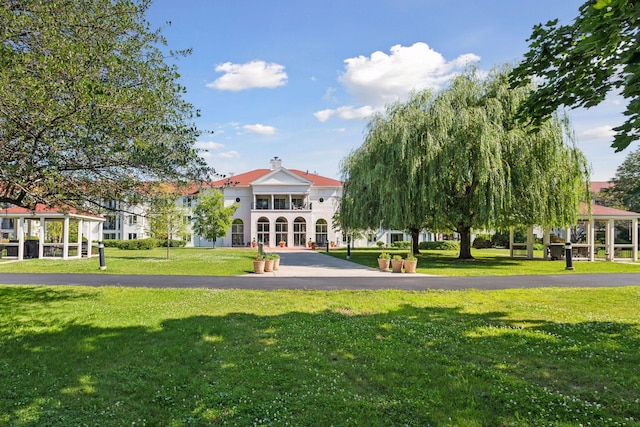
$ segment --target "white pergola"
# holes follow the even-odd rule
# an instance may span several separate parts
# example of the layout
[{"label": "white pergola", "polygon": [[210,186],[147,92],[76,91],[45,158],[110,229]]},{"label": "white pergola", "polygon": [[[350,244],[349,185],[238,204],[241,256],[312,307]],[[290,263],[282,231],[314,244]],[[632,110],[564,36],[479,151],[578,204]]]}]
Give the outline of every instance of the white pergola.
[{"label": "white pergola", "polygon": [[[579,221],[575,226],[559,231],[563,241],[572,243],[572,252],[575,259],[594,261],[597,259],[610,261],[627,260],[638,261],[638,222],[640,218],[640,214],[599,205],[582,203],[580,207]],[[514,242],[514,233],[511,229],[510,240],[511,256],[525,256],[529,258],[534,258],[534,226],[528,228],[526,242]],[[545,228],[543,236],[544,250],[544,258],[552,258],[559,250],[563,257],[564,243],[551,243],[551,228]]]},{"label": "white pergola", "polygon": [[[55,259],[74,259],[81,258],[84,252],[86,257],[92,257],[92,242],[102,240],[103,223],[106,219],[101,216],[82,213],[72,209],[64,211],[39,205],[34,211],[19,207],[11,207],[0,210],[1,227],[0,256],[5,258],[21,260],[28,258]],[[70,229],[75,237],[77,232],[77,239],[70,240]],[[83,237],[87,239],[83,246]]]}]

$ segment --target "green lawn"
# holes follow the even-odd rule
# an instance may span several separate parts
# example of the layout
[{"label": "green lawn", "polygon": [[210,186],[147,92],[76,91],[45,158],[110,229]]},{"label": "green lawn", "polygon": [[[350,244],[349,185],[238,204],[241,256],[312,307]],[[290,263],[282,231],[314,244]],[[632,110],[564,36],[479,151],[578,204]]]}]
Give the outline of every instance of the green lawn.
[{"label": "green lawn", "polygon": [[[461,262],[457,260],[458,251],[422,250],[418,258],[417,273],[447,276],[480,276],[550,274],[603,273],[640,273],[640,263],[636,262],[578,261],[573,261],[574,271],[565,271],[566,261],[553,261],[541,259],[509,258],[509,250],[499,249],[473,249],[472,254],[476,260]],[[397,254],[406,255],[408,250],[381,249],[375,248],[359,248],[351,250],[351,261],[367,266],[377,268],[377,256],[384,250],[392,255]],[[341,258],[346,260],[347,252],[345,248],[330,250],[330,255]],[[535,256],[542,256],[540,251]]]},{"label": "green lawn", "polygon": [[[28,260],[21,262],[10,262],[0,259],[0,272],[120,274],[158,274],[232,276],[245,274],[253,271],[252,260],[257,253],[255,249],[203,248],[171,248],[170,259],[166,260],[166,248],[158,248],[150,250],[122,250],[114,248],[105,248],[107,270],[99,271],[99,258],[62,261],[63,260]],[[530,260],[519,258],[513,259],[508,257],[508,250],[472,250],[476,260],[472,262],[460,262],[456,260],[457,252],[449,251],[420,251],[417,272],[445,276],[480,276],[534,274],[561,274],[634,272],[640,274],[640,263],[604,262],[594,262],[578,261],[574,262],[575,271],[565,272],[565,261]],[[376,268],[380,249],[374,248],[360,249],[351,250],[351,261]],[[331,249],[330,255],[346,259],[346,249]],[[397,253],[405,255],[407,250],[389,250],[392,254]]]},{"label": "green lawn", "polygon": [[259,426],[640,426],[640,287],[604,289],[543,289],[488,291],[437,291],[415,292],[389,291],[274,291],[166,290],[107,288],[23,286],[0,286],[0,426],[208,426],[212,425]]},{"label": "green lawn", "polygon": [[225,276],[234,276],[248,273],[254,271],[252,262],[257,252],[255,249],[203,248],[171,248],[169,260],[165,248],[157,248],[149,250],[122,250],[115,248],[105,248],[105,257],[107,269],[103,271],[99,270],[99,257],[68,260],[36,259],[19,262],[0,262],[0,272],[59,273],[124,274],[204,275]]}]

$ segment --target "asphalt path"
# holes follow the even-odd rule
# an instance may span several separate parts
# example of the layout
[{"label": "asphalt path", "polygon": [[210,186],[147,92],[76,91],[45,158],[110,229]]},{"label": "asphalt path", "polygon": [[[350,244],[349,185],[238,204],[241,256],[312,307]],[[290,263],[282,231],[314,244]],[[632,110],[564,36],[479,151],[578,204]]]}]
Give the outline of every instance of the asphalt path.
[{"label": "asphalt path", "polygon": [[163,288],[255,289],[269,290],[286,289],[330,290],[376,290],[385,289],[416,290],[441,289],[445,290],[478,289],[484,290],[518,288],[563,287],[612,287],[640,285],[640,273],[614,274],[581,274],[573,272],[567,274],[549,275],[461,277],[442,277],[423,274],[411,274],[384,272],[312,251],[280,252],[281,265],[279,270],[271,273],[236,276],[156,275],[117,275],[97,270],[95,274],[56,274],[0,273],[0,284],[109,286]]}]

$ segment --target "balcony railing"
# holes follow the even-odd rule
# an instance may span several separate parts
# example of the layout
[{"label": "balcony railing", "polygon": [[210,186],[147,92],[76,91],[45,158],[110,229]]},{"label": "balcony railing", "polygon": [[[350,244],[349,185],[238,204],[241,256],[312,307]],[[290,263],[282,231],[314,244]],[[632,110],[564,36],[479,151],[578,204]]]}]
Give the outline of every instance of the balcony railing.
[{"label": "balcony railing", "polygon": [[263,202],[259,201],[256,203],[251,203],[251,210],[285,210],[289,211],[302,210],[312,210],[312,203],[294,204],[290,205],[288,204],[282,205],[278,205],[271,207],[267,201]]}]

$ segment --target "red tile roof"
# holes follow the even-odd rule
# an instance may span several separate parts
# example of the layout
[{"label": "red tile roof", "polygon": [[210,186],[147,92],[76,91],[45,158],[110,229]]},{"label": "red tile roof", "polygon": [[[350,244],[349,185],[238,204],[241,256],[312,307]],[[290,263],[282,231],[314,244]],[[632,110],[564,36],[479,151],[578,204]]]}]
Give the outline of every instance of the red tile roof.
[{"label": "red tile roof", "polygon": [[589,212],[589,205],[583,202],[580,203],[579,211],[580,215],[586,215],[599,216],[618,217],[622,216],[629,217],[636,217],[640,218],[640,213],[637,213],[608,207],[595,204],[590,204],[591,212]]},{"label": "red tile roof", "polygon": [[604,189],[609,188],[614,186],[613,182],[607,181],[591,181],[590,184],[590,191],[595,194],[596,194],[603,190]]},{"label": "red tile roof", "polygon": [[[245,173],[235,175],[219,180],[211,182],[210,185],[216,187],[229,185],[236,186],[248,186],[253,182],[274,171],[270,169],[256,169]],[[342,182],[334,179],[311,173],[295,169],[286,169],[290,172],[295,174],[308,181],[310,181],[312,186],[342,186]]]}]

